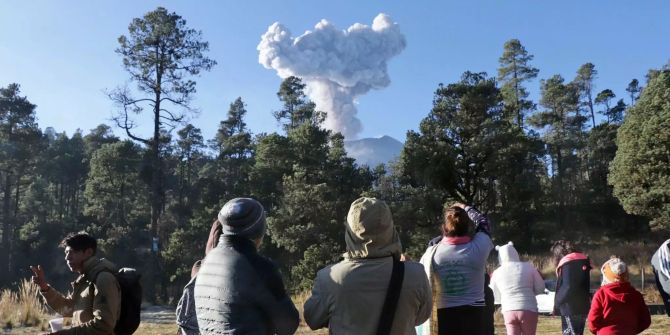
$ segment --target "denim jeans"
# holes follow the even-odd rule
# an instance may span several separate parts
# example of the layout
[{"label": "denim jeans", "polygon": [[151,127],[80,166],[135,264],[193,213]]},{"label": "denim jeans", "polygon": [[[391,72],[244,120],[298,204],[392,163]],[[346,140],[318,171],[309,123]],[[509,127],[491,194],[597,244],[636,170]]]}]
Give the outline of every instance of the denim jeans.
[{"label": "denim jeans", "polygon": [[570,315],[568,316],[561,316],[562,328],[562,335],[583,335],[587,315]]}]

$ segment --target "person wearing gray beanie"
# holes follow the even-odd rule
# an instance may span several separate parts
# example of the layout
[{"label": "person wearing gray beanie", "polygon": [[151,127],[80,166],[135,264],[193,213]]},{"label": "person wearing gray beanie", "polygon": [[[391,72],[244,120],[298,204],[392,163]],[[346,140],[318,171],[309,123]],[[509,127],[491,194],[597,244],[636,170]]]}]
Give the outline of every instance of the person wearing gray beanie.
[{"label": "person wearing gray beanie", "polygon": [[249,198],[236,198],[227,202],[221,209],[218,214],[218,221],[221,223],[223,236],[238,236],[245,237],[251,240],[256,240],[263,237],[266,229],[266,219],[263,206],[256,200]]},{"label": "person wearing gray beanie", "polygon": [[218,243],[208,242],[208,253],[203,261],[195,283],[194,296],[199,331],[201,335],[228,334],[250,334],[254,335],[277,334],[293,334],[298,327],[299,319],[298,311],[286,292],[282,278],[275,264],[270,260],[258,254],[257,250],[266,230],[266,218],[263,206],[256,200],[249,198],[236,198],[227,202],[220,210],[210,233],[210,241],[218,236]]}]

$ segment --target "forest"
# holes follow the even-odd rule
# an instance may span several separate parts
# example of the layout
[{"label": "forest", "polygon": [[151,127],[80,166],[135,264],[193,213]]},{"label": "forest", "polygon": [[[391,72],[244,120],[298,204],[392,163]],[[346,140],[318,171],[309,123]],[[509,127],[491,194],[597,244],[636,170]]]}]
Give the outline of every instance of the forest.
[{"label": "forest", "polygon": [[[362,195],[380,198],[389,204],[407,256],[417,260],[431,238],[438,235],[443,205],[457,201],[475,205],[492,218],[494,242],[513,240],[518,249],[528,253],[546,252],[553,239],[566,238],[583,243],[641,240],[670,228],[670,66],[650,69],[645,78],[632,78],[622,97],[598,82],[598,67],[587,60],[569,78],[533,67],[533,55],[515,38],[502,45],[497,72],[465,71],[459,81],[436,85],[430,110],[410,112],[426,115],[419,125],[410,125],[399,159],[380,166],[360,166],[346,153],[343,136],[322,127],[325,116],[305,95],[305,84],[297,76],[284,79],[275,94],[282,108],[266,113],[278,123],[278,133],[256,133],[245,124],[246,106],[243,96],[220,108],[227,111],[214,138],[204,138],[197,125],[185,122],[192,113],[198,75],[217,65],[207,55],[208,43],[177,14],[160,8],[133,20],[119,38],[116,51],[132,85],[106,92],[117,108],[110,123],[69,134],[37,125],[38,107],[21,92],[20,82],[0,87],[0,288],[13,287],[30,276],[29,265],[42,264],[51,282],[62,288],[71,278],[57,244],[67,233],[85,230],[99,239],[99,253],[120,266],[135,267],[142,273],[146,301],[175,304],[189,276],[192,263],[203,257],[209,228],[223,204],[234,197],[252,197],[264,204],[269,226],[260,252],[278,262],[290,291],[297,293],[309,288],[318,269],[339,259],[344,251],[344,222],[351,202]],[[539,98],[535,102],[529,93],[531,83],[539,84]],[[152,126],[150,135],[135,133],[137,124]]]}]

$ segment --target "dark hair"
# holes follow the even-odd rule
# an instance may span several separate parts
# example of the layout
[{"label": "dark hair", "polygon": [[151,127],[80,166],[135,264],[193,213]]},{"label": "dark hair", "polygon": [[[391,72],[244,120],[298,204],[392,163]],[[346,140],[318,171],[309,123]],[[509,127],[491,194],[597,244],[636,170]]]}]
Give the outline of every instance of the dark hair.
[{"label": "dark hair", "polygon": [[572,242],[567,240],[558,240],[553,243],[550,251],[551,251],[555,266],[557,266],[561,259],[565,256],[571,253],[578,252],[578,250]]},{"label": "dark hair", "polygon": [[202,260],[197,260],[192,267],[191,272],[191,278],[194,278],[198,273],[200,269],[202,264]]},{"label": "dark hair", "polygon": [[466,236],[469,232],[470,222],[471,222],[465,210],[459,207],[454,206],[452,207],[445,208],[444,213],[444,223],[442,226],[442,231],[444,236],[453,237]]},{"label": "dark hair", "polygon": [[76,251],[84,251],[87,249],[92,249],[94,255],[97,250],[97,242],[95,238],[85,232],[79,232],[77,233],[71,233],[64,238],[60,243],[59,246],[63,248],[69,247]]},{"label": "dark hair", "polygon": [[206,245],[205,255],[206,255],[213,249],[218,245],[221,234],[222,236],[223,229],[222,225],[219,221],[218,219],[215,219],[210,230],[210,231]]}]

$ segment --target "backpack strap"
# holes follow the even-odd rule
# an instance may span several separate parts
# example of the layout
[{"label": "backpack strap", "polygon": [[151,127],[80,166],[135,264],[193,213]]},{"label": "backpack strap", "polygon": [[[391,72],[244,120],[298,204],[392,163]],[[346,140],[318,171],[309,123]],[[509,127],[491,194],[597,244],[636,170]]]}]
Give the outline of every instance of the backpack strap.
[{"label": "backpack strap", "polygon": [[108,269],[103,269],[101,270],[96,272],[94,276],[91,278],[87,278],[89,282],[89,294],[94,300],[94,290],[96,283],[98,275],[102,272],[106,272],[110,273],[115,276],[115,273],[112,271]]},{"label": "backpack strap", "polygon": [[389,285],[380,317],[377,330],[377,335],[385,335],[390,333],[400,295],[405,272],[404,263],[400,261],[398,257],[393,256],[393,268]]}]

